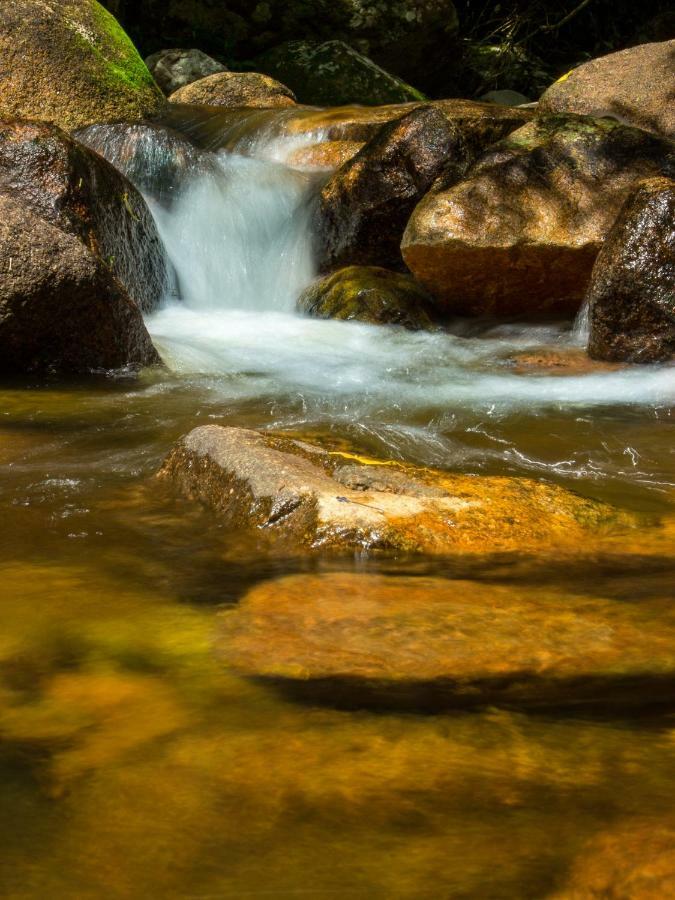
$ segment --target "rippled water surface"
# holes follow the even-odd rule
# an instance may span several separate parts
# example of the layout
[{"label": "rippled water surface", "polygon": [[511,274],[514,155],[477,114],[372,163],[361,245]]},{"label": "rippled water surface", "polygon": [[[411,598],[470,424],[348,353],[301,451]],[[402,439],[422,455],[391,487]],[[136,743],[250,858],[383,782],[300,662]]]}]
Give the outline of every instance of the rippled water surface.
[{"label": "rippled water surface", "polygon": [[[494,709],[433,715],[351,712],[297,703],[228,672],[218,656],[219,614],[259,581],[298,571],[386,571],[497,583],[540,585],[557,592],[637,601],[672,595],[675,563],[660,523],[673,515],[675,373],[671,367],[612,370],[547,369],[535,361],[556,355],[575,360],[575,339],[569,323],[457,323],[431,335],[294,316],[294,298],[313,275],[305,201],[313,178],[283,166],[283,152],[218,156],[217,167],[186,183],[169,206],[151,203],[177,274],[176,292],[147,323],[168,367],[133,378],[118,374],[78,383],[20,381],[0,386],[0,585],[0,776],[0,891],[10,898],[214,898],[219,897],[543,898],[563,886],[571,863],[588,838],[636,817],[670,817],[675,783],[675,720],[669,709],[645,709],[628,717]],[[152,477],[177,436],[204,422],[288,431],[375,455],[465,472],[514,474],[551,480],[644,514],[645,530],[624,547],[567,556],[485,555],[477,560],[362,559],[337,561],[275,557],[249,537],[227,532],[206,512],[175,496]]]}]

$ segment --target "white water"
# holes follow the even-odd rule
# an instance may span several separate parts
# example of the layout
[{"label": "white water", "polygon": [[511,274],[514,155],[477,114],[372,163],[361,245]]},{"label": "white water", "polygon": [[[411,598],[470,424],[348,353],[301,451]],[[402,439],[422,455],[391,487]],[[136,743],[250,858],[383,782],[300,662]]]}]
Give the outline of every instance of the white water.
[{"label": "white water", "polygon": [[[516,470],[579,477],[632,479],[668,490],[669,475],[659,476],[659,454],[649,459],[636,431],[628,442],[622,420],[629,414],[646,433],[656,418],[664,422],[675,402],[675,367],[639,367],[577,375],[549,375],[517,370],[512,357],[522,351],[568,351],[583,344],[584,321],[554,325],[454,323],[445,331],[415,334],[399,328],[307,319],[293,312],[298,295],[314,276],[308,205],[316,177],[290,168],[284,162],[298,145],[298,137],[284,138],[270,126],[269,115],[261,132],[238,131],[223,152],[206,154],[208,165],[190,166],[168,193],[171,203],[148,198],[177,277],[178,293],[147,319],[148,328],[167,366],[195,389],[208,391],[216,410],[240,410],[236,422],[256,411],[250,424],[277,427],[335,427],[365,436],[382,451],[436,465],[483,467],[491,458]],[[556,435],[542,450],[542,430]],[[539,434],[538,443],[530,441],[530,432]]]}]

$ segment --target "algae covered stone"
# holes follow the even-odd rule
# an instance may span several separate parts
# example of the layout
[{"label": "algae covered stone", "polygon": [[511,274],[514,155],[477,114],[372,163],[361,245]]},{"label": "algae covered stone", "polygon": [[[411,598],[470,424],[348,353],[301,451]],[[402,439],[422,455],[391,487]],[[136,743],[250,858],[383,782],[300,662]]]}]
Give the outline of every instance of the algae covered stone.
[{"label": "algae covered stone", "polygon": [[303,41],[289,42],[258,58],[255,63],[261,70],[277,78],[292,89],[300,102],[320,106],[338,106],[352,103],[372,105],[424,100],[423,94],[397,77],[386,71],[365,56],[342,41],[334,40],[319,44]]},{"label": "algae covered stone", "polygon": [[95,0],[13,0],[0,6],[0,114],[5,117],[20,117],[52,122],[68,130],[97,122],[116,120],[136,120],[157,114],[163,106],[164,98],[134,46],[114,17]]},{"label": "algae covered stone", "polygon": [[429,329],[433,327],[432,305],[428,294],[412,277],[378,267],[354,266],[340,270],[317,281],[303,292],[298,302],[298,309],[309,316],[325,319],[353,320],[374,324],[390,324],[399,325],[411,330]]}]

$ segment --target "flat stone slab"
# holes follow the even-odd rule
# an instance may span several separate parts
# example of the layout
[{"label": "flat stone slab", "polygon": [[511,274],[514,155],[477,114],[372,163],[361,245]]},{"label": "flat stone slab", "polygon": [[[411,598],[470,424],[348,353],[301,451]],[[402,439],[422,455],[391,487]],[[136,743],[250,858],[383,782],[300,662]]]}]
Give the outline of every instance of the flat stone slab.
[{"label": "flat stone slab", "polygon": [[334,452],[287,437],[237,428],[210,425],[196,428],[178,442],[159,473],[161,478],[172,481],[184,494],[209,506],[230,528],[255,530],[272,541],[293,549],[324,550],[350,553],[377,550],[432,554],[470,553],[587,546],[591,537],[634,529],[639,520],[606,504],[589,500],[560,487],[531,479],[458,475],[395,463],[365,459],[349,453]]},{"label": "flat stone slab", "polygon": [[349,706],[409,707],[419,709],[499,703],[518,705],[601,705],[620,706],[675,701],[675,606],[670,599],[630,602],[552,592],[547,590],[420,577],[394,577],[344,573],[319,576],[301,575],[264,583],[251,590],[235,609],[223,613],[222,650],[226,660],[238,673],[277,681],[299,696]]}]

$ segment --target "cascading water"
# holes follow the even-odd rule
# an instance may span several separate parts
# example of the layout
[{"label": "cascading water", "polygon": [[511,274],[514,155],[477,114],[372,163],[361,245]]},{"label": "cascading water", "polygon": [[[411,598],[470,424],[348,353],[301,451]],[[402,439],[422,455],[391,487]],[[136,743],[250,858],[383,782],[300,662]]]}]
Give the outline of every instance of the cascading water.
[{"label": "cascading water", "polygon": [[[669,488],[669,477],[660,471],[659,453],[649,454],[648,448],[626,455],[626,443],[621,437],[626,421],[643,422],[646,406],[650,416],[661,416],[675,400],[675,378],[671,367],[612,370],[556,376],[539,370],[518,369],[521,354],[568,353],[584,341],[582,316],[572,330],[569,323],[493,325],[458,321],[437,332],[413,333],[397,328],[303,318],[294,312],[295,301],[314,276],[310,206],[319,175],[291,167],[287,161],[299,146],[328,138],[328,132],[289,132],[293,111],[260,111],[212,116],[191,109],[188,114],[173,113],[172,123],[201,144],[201,150],[174,131],[137,126],[131,144],[101,126],[80,135],[132,178],[147,197],[176,275],[176,291],[146,323],[168,367],[194,385],[200,385],[248,420],[255,426],[337,428],[363,438],[377,451],[436,465],[484,470],[546,473],[565,478],[613,478],[650,482],[659,490]],[[621,416],[583,415],[590,409],[623,409]],[[558,441],[542,445],[541,431],[559,430]]]}]

